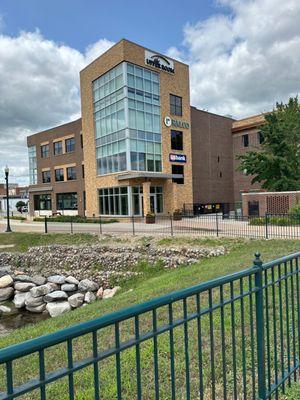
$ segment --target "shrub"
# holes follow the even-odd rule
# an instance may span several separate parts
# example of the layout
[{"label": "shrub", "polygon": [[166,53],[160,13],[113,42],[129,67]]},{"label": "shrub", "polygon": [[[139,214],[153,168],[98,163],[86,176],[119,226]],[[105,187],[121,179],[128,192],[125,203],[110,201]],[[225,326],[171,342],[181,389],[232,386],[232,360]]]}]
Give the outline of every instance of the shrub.
[{"label": "shrub", "polygon": [[[85,223],[99,223],[101,219],[97,218],[89,218],[78,216],[51,216],[47,218],[48,223],[49,222],[64,222]],[[102,224],[119,222],[115,219],[103,219],[102,217],[101,222]],[[44,221],[44,217],[36,217],[32,220],[39,222],[40,222]]]}]

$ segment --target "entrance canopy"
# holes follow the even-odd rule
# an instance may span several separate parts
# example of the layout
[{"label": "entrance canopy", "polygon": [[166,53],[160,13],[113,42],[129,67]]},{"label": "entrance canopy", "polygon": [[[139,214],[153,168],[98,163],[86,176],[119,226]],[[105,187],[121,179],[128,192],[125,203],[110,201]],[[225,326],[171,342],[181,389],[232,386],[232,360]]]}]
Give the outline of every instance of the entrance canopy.
[{"label": "entrance canopy", "polygon": [[144,178],[163,179],[178,179],[183,178],[183,174],[172,174],[156,172],[129,172],[118,176],[118,181],[132,179]]}]

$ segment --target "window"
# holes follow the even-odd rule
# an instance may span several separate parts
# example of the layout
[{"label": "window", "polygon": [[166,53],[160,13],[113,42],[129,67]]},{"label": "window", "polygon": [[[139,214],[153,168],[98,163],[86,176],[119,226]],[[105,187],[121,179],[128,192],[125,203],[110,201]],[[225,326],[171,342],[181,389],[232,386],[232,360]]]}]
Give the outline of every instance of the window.
[{"label": "window", "polygon": [[49,194],[45,194],[47,195],[34,195],[34,209],[37,210],[51,210],[51,195]]},{"label": "window", "polygon": [[81,148],[83,148],[83,136],[81,133],[80,138]]},{"label": "window", "polygon": [[50,170],[46,170],[48,171],[42,171],[42,181],[43,183],[47,183],[51,182],[51,174]]},{"label": "window", "polygon": [[170,110],[171,114],[175,115],[182,116],[182,97],[177,96],[170,94]]},{"label": "window", "polygon": [[259,144],[262,144],[264,141],[264,134],[260,131],[257,133],[258,139]]},{"label": "window", "polygon": [[84,164],[82,164],[82,177],[84,180],[85,176],[85,171]]},{"label": "window", "polygon": [[242,142],[244,147],[248,147],[249,145],[249,135],[247,134],[245,135],[243,135],[242,138]]},{"label": "window", "polygon": [[128,210],[128,187],[116,187],[114,188],[107,188],[98,190],[99,196],[99,210],[100,214],[107,215],[128,215],[129,211]]},{"label": "window", "polygon": [[30,185],[34,185],[37,184],[37,165],[36,150],[36,146],[30,146],[29,148],[28,146],[29,165],[29,179]]},{"label": "window", "polygon": [[173,177],[172,182],[179,184],[184,184],[184,170],[184,166],[180,165],[172,165],[172,174],[178,174],[183,175],[183,177],[181,178],[174,178]]},{"label": "window", "polygon": [[55,181],[64,181],[64,171],[61,167],[61,169],[55,169]]},{"label": "window", "polygon": [[183,133],[184,132],[180,131],[171,130],[171,149],[174,150],[183,150]]},{"label": "window", "polygon": [[74,193],[58,193],[57,196],[57,209],[60,210],[77,210],[78,206],[77,201],[77,194],[76,192]]},{"label": "window", "polygon": [[67,180],[76,180],[76,167],[68,167],[66,168],[67,176]]},{"label": "window", "polygon": [[74,138],[70,138],[65,140],[65,145],[66,153],[74,152],[75,150],[75,140]]},{"label": "window", "polygon": [[56,141],[58,142],[54,142],[53,146],[54,150],[54,155],[59,155],[63,154],[62,141]]},{"label": "window", "polygon": [[41,145],[41,157],[44,158],[49,157],[49,144],[45,144],[47,145]]}]

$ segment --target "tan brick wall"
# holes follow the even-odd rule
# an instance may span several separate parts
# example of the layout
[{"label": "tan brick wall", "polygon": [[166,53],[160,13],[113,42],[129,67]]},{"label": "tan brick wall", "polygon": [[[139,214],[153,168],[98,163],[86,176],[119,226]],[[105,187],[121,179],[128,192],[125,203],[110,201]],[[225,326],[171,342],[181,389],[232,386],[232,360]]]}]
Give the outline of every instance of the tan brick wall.
[{"label": "tan brick wall", "polygon": [[[87,215],[99,214],[98,206],[97,189],[106,187],[121,186],[117,178],[117,174],[112,174],[104,176],[97,176],[96,171],[96,161],[94,132],[93,111],[92,81],[97,78],[121,62],[126,61],[134,63],[157,72],[160,72],[156,69],[145,65],[144,56],[145,48],[131,42],[122,40],[93,62],[80,73],[81,93],[82,115],[82,123],[84,147],[85,173],[86,197]],[[161,99],[162,153],[162,170],[166,173],[171,173],[171,164],[169,161],[169,154],[175,152],[171,150],[170,129],[163,124],[164,117],[170,114],[169,93],[183,97],[183,113],[182,117],[174,116],[175,119],[190,122],[189,70],[187,65],[174,61],[175,69],[175,75],[160,71]],[[172,184],[169,182],[160,182],[166,192],[164,196],[165,212],[172,212],[174,208],[181,208],[184,203],[192,202],[193,197],[192,190],[192,163],[191,140],[191,133],[190,129],[183,129],[184,133],[184,151],[179,153],[185,153],[187,157],[187,162],[185,165],[185,185],[180,185]],[[173,193],[176,189],[176,196],[174,202]],[[173,190],[172,186],[178,186]],[[122,181],[123,186],[127,184]]]},{"label": "tan brick wall", "polygon": [[295,205],[300,202],[300,194],[299,190],[294,192],[271,192],[251,193],[242,195],[242,199],[243,215],[248,217],[248,203],[254,201],[259,202],[259,215],[263,217],[266,213],[273,214],[283,214],[288,213],[291,208]]}]

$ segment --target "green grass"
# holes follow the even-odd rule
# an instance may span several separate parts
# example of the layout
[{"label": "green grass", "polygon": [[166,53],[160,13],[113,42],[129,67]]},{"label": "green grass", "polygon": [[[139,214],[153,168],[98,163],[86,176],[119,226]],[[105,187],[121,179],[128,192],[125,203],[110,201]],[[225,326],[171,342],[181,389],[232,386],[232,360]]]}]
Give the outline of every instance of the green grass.
[{"label": "green grass", "polygon": [[280,396],[280,400],[299,400],[300,398],[300,383],[296,383],[291,386],[292,387],[287,389],[287,393]]},{"label": "green grass", "polygon": [[[240,239],[189,239],[168,238],[158,240],[159,245],[168,246],[181,244],[202,245],[224,244],[231,250],[226,255],[205,260],[193,265],[167,271],[159,266],[139,265],[140,270],[145,270],[143,277],[129,281],[113,299],[94,303],[63,316],[20,329],[6,337],[0,337],[0,348],[58,330],[80,322],[86,321],[137,303],[180,289],[252,266],[253,254],[257,251],[261,252],[263,261],[267,261],[299,250],[299,240],[277,240],[263,241]],[[141,356],[143,391],[143,400],[153,399],[153,341],[146,341],[141,346]],[[169,384],[169,338],[167,333],[159,336],[158,343],[161,399],[170,399]],[[134,399],[136,377],[135,366],[135,349],[131,348],[123,352],[121,358],[124,399]],[[185,378],[183,329],[180,327],[175,329],[174,334],[176,361],[176,375],[177,399],[185,399]],[[102,382],[103,400],[116,398],[115,358],[111,357],[100,364],[100,382]],[[75,398],[82,400],[93,399],[93,368],[87,368],[75,374]],[[191,322],[189,326],[192,400],[198,398],[197,391],[198,380],[197,357],[196,322]],[[16,385],[38,375],[37,356],[32,355],[14,363],[15,379]],[[58,345],[46,351],[46,370],[51,371],[66,365],[66,345]],[[203,318],[203,366],[204,380],[208,383],[210,370],[209,349],[209,316]],[[73,341],[74,360],[80,360],[91,355],[92,348],[90,334]],[[61,400],[67,399],[67,380],[63,379],[58,382],[51,384],[47,390],[48,398]],[[114,331],[109,327],[98,333],[99,346],[102,350],[114,345]],[[121,324],[121,340],[128,340],[134,333],[134,324],[132,320]],[[140,316],[141,331],[151,330],[151,313]],[[221,368],[216,369],[217,398],[221,400]],[[158,326],[166,323],[167,310],[163,309],[158,315]],[[241,335],[237,329],[237,359],[241,359],[240,349]],[[229,313],[225,315],[226,335],[230,333],[230,322]],[[232,388],[232,368],[228,363],[228,386]],[[174,309],[176,319],[182,312],[182,305],[178,304]],[[38,399],[38,393],[33,393],[22,397],[22,399]],[[219,341],[220,335],[216,331],[216,355],[220,350]],[[230,336],[226,336],[227,352],[231,353]],[[236,325],[241,326],[241,315],[236,311]],[[84,240],[94,242],[95,237],[87,238],[88,235],[78,235]],[[0,392],[3,386],[4,375],[0,369]],[[68,235],[55,235],[59,241],[67,240]],[[248,316],[246,315],[245,328],[248,334]],[[220,323],[219,318],[216,314],[213,321]],[[44,239],[30,238],[35,243]],[[249,334],[246,338],[248,346]],[[205,398],[210,399],[209,393]],[[189,304],[189,309],[194,305]],[[218,367],[219,358],[216,362]]]},{"label": "green grass", "polygon": [[[51,216],[47,218],[47,221],[51,223],[52,222],[64,222],[85,223],[93,223],[98,224],[100,223],[100,219],[98,218],[87,218],[79,216],[70,216],[64,215],[66,216],[61,215],[63,216]],[[102,218],[101,221],[101,224],[115,223],[119,221],[117,219],[109,218]],[[34,220],[32,221],[39,222],[44,222],[45,218],[43,217],[36,217],[32,219]]]},{"label": "green grass", "polygon": [[32,233],[21,233],[15,232],[11,233],[0,233],[0,245],[4,245],[3,246],[12,244],[16,245],[12,248],[7,249],[3,248],[0,251],[18,252],[17,251],[23,252],[27,251],[29,247],[38,246],[45,246],[53,244],[68,245],[73,245],[95,244],[99,243],[99,238],[97,235],[87,234],[72,234],[74,235],[66,234],[56,234],[52,233],[48,234]]}]

